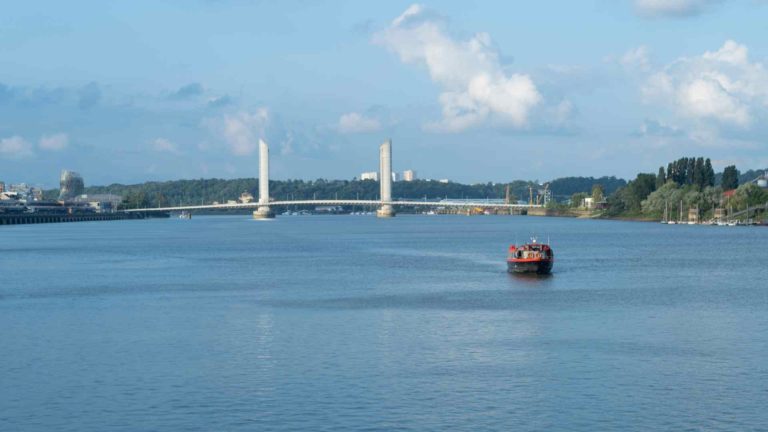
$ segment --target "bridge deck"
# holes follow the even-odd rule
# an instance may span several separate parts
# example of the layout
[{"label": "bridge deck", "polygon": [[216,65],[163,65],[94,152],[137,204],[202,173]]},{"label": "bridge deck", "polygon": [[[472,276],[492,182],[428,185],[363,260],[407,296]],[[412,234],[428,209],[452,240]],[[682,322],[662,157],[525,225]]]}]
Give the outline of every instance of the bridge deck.
[{"label": "bridge deck", "polygon": [[257,202],[247,203],[223,204],[197,205],[135,209],[125,210],[129,212],[158,212],[204,210],[213,209],[242,209],[257,208],[263,206],[301,206],[305,205],[326,206],[375,206],[388,205],[404,207],[455,207],[462,208],[475,207],[505,209],[516,209],[541,208],[543,205],[514,204],[496,203],[479,200],[470,202],[454,201],[395,201],[385,202],[377,200],[288,200],[284,201],[272,201],[267,204],[261,204]]}]

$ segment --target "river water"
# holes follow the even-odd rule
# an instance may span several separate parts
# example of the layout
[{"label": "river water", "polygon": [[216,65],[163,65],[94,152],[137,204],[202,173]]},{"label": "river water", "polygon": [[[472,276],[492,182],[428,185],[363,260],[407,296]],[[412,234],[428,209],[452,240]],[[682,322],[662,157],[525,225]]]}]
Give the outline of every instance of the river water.
[{"label": "river water", "polygon": [[[280,217],[272,221],[253,221],[243,215],[178,219],[14,226],[0,228],[0,431],[142,431],[533,430],[593,431],[598,430],[766,430],[768,419],[768,228],[667,226],[661,224],[534,217],[399,216],[389,221],[363,216]],[[507,274],[504,261],[509,243],[526,241],[531,233],[550,239],[557,257],[552,277],[521,277]]]}]

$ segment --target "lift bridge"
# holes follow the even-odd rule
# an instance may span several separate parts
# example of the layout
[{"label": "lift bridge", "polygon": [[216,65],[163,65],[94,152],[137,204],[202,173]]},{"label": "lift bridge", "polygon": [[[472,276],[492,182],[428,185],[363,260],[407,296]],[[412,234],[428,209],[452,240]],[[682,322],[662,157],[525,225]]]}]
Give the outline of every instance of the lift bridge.
[{"label": "lift bridge", "polygon": [[206,210],[253,209],[253,218],[258,219],[274,218],[275,213],[271,208],[282,206],[363,206],[378,207],[377,216],[382,218],[395,217],[395,207],[438,207],[468,209],[472,208],[518,210],[540,208],[541,204],[514,204],[507,202],[501,203],[495,200],[453,200],[447,199],[438,201],[398,200],[393,200],[391,196],[392,184],[391,153],[391,140],[386,141],[380,145],[380,167],[379,171],[380,193],[380,200],[368,200],[326,199],[271,201],[269,195],[269,146],[261,139],[259,145],[259,197],[257,202],[249,203],[241,203],[186,205],[166,207],[131,209],[125,211],[141,213]]}]

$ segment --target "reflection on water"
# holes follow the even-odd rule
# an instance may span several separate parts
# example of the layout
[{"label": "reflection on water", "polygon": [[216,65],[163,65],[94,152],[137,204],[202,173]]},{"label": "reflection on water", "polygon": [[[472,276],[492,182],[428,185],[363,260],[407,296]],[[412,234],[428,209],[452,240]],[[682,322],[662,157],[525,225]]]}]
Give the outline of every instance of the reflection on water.
[{"label": "reflection on water", "polygon": [[[535,217],[399,217],[392,220],[337,217],[278,218],[268,223],[252,223],[248,217],[200,217],[190,219],[2,227],[0,247],[0,344],[3,348],[0,358],[0,430],[46,431],[119,430],[510,430],[655,430],[759,430],[768,420],[764,412],[766,371],[763,361],[768,353],[768,297],[764,288],[768,273],[768,230],[712,228]],[[507,246],[531,232],[548,232],[559,257],[550,276],[506,273]],[[701,250],[727,250],[735,245],[749,254],[702,254]]]},{"label": "reflection on water", "polygon": [[510,277],[516,284],[520,284],[525,285],[532,287],[547,287],[547,283],[550,279],[554,277],[554,269],[552,273],[547,274],[525,273],[508,273]]}]

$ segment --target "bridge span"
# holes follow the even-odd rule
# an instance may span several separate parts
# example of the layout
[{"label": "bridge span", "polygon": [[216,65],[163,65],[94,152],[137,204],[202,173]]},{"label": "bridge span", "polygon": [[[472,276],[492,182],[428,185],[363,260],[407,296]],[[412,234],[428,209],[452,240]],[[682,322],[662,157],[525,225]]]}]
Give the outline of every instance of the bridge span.
[{"label": "bridge span", "polygon": [[541,208],[541,205],[516,204],[500,203],[480,200],[474,201],[453,201],[449,200],[433,201],[392,201],[370,200],[352,200],[320,199],[318,200],[291,200],[263,202],[216,204],[193,205],[136,209],[124,210],[128,212],[163,212],[209,210],[244,209],[249,209],[262,207],[289,206],[376,206],[389,205],[393,207],[440,207],[463,208],[473,208],[478,207],[488,209],[518,209]]},{"label": "bridge span", "polygon": [[280,206],[302,206],[306,205],[325,206],[378,206],[377,217],[395,217],[394,207],[436,207],[502,209],[527,209],[543,207],[539,205],[502,203],[479,200],[442,200],[438,201],[392,200],[391,196],[392,188],[392,145],[391,140],[387,140],[379,146],[380,171],[379,169],[380,200],[349,200],[327,199],[272,201],[269,195],[269,147],[263,140],[259,140],[259,196],[257,202],[197,205],[135,209],[125,210],[129,212],[161,212],[228,209],[256,209],[253,213],[253,217],[257,219],[272,218],[275,214],[271,207]]}]

